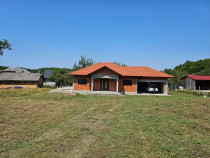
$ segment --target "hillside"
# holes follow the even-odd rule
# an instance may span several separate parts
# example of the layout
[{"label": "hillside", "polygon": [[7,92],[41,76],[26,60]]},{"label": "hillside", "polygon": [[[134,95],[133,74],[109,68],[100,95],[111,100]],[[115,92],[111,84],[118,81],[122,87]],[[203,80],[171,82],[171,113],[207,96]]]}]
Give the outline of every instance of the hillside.
[{"label": "hillside", "polygon": [[210,58],[206,59],[200,60],[193,62],[195,61],[187,61],[183,64],[177,66],[173,69],[164,69],[163,73],[164,72],[168,74],[173,75],[174,77],[173,79],[169,79],[169,84],[176,85],[180,85],[181,83],[181,78],[189,74],[196,75],[204,75],[202,76],[210,75]]}]

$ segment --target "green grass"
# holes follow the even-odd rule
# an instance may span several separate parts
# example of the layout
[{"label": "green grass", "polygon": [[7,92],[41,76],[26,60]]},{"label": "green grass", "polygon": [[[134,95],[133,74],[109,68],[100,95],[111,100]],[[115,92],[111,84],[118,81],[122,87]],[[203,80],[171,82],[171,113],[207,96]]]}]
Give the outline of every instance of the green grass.
[{"label": "green grass", "polygon": [[64,94],[53,94],[46,92],[50,89],[16,89],[0,90],[0,157],[111,157],[109,158],[119,157],[210,157],[210,98],[206,98],[189,94],[178,93],[173,92],[171,97],[149,96],[126,96],[122,97],[100,96],[91,96]]}]

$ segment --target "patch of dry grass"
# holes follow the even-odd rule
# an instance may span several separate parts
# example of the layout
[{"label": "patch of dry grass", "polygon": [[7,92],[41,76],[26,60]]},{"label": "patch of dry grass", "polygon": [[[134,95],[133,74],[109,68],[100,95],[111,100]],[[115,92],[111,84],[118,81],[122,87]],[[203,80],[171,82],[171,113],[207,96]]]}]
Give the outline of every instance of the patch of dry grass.
[{"label": "patch of dry grass", "polygon": [[205,98],[186,94],[174,93],[172,97],[140,96],[111,97],[105,96],[91,96],[47,93],[48,89],[11,89],[7,90],[0,90],[0,157],[210,157],[210,134],[210,98]]}]

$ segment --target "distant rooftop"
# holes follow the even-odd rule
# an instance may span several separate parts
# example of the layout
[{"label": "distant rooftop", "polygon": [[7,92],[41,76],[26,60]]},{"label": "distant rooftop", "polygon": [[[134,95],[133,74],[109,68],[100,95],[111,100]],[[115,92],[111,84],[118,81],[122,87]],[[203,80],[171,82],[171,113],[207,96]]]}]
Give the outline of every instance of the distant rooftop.
[{"label": "distant rooftop", "polygon": [[0,81],[38,81],[42,75],[38,73],[32,73],[28,71],[25,69],[19,68],[15,68],[12,67],[8,68],[0,72]]},{"label": "distant rooftop", "polygon": [[12,67],[10,67],[2,71],[5,72],[10,72],[23,73],[30,73],[28,70],[20,68]]},{"label": "distant rooftop", "polygon": [[45,80],[46,79],[50,77],[49,76],[52,74],[52,70],[45,70],[44,75]]}]

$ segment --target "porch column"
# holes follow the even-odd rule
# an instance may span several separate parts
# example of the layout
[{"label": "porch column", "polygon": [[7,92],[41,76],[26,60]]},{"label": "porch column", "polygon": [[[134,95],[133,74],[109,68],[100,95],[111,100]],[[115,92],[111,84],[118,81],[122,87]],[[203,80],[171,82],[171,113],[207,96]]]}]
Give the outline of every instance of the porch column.
[{"label": "porch column", "polygon": [[166,81],[166,93],[168,96],[168,78]]},{"label": "porch column", "polygon": [[93,91],[93,80],[94,80],[92,76],[91,78],[91,91]]},{"label": "porch column", "polygon": [[72,88],[72,92],[74,92],[74,75],[73,77],[73,83]]},{"label": "porch column", "polygon": [[138,92],[137,93],[138,90],[138,79],[136,77],[135,84],[135,90],[137,94]]},{"label": "porch column", "polygon": [[119,79],[120,78],[116,79],[116,92],[118,92]]}]

